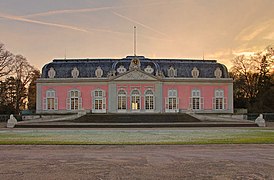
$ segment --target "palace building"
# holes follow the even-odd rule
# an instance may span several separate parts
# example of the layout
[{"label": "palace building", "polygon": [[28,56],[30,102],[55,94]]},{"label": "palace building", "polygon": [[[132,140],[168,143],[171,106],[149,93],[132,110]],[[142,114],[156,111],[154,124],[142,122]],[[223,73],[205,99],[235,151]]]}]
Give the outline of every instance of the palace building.
[{"label": "palace building", "polygon": [[126,58],[118,59],[56,59],[43,67],[42,72],[42,76],[37,81],[37,96],[36,113],[76,113],[80,111],[84,111],[88,113],[181,113],[189,112],[202,113],[233,113],[233,80],[229,77],[228,72],[226,67],[215,60],[170,59],[152,59],[141,56],[127,56]]}]

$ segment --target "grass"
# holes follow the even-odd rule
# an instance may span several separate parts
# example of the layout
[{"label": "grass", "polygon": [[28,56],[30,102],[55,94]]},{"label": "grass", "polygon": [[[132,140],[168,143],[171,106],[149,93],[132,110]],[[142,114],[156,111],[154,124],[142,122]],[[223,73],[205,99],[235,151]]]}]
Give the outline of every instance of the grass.
[{"label": "grass", "polygon": [[114,129],[94,130],[96,129],[86,130],[64,129],[65,130],[55,129],[45,130],[41,129],[27,130],[22,129],[4,130],[0,130],[0,145],[78,145],[96,145],[100,144],[113,145],[129,145],[136,144],[136,145],[151,144],[167,145],[200,144],[270,144],[274,143],[274,129],[246,128],[202,128],[198,129],[145,129],[140,130],[136,129],[132,130]]}]

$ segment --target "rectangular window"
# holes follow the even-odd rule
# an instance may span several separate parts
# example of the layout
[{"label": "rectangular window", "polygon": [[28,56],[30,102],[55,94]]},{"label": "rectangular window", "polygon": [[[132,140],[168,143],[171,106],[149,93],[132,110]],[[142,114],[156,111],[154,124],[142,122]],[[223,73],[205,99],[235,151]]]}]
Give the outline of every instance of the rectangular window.
[{"label": "rectangular window", "polygon": [[95,97],[102,97],[103,96],[103,92],[101,91],[95,91],[94,94]]},{"label": "rectangular window", "polygon": [[132,110],[139,110],[140,108],[140,97],[138,96],[132,96]]},{"label": "rectangular window", "polygon": [[47,109],[50,110],[54,110],[54,98],[47,98]]},{"label": "rectangular window", "polygon": [[169,97],[171,98],[168,98],[168,109],[177,109],[177,98],[173,97]]},{"label": "rectangular window", "polygon": [[215,107],[216,105],[215,109],[217,110],[219,110],[223,109],[224,105],[223,98],[215,98]]},{"label": "rectangular window", "polygon": [[78,110],[79,108],[79,99],[77,98],[71,98],[71,110]]},{"label": "rectangular window", "polygon": [[196,97],[198,98],[192,98],[192,109],[197,110],[201,109],[200,108],[200,98]]},{"label": "rectangular window", "polygon": [[145,99],[145,109],[149,110],[153,110],[154,109],[154,105],[153,96],[146,96]]},{"label": "rectangular window", "polygon": [[95,99],[95,109],[98,110],[102,110],[103,108],[103,100],[101,99]]},{"label": "rectangular window", "polygon": [[126,109],[126,96],[118,96],[118,109],[123,110],[121,109]]}]

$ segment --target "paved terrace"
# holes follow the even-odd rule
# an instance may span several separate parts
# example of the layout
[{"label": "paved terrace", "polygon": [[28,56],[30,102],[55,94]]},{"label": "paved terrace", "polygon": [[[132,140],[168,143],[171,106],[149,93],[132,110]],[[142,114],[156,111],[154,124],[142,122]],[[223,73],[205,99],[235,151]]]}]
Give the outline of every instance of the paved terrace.
[{"label": "paved terrace", "polygon": [[252,145],[192,145],[182,146],[174,145],[170,146],[162,145],[150,145],[124,146],[126,145],[110,146],[99,145],[93,146],[0,146],[0,179],[11,179],[15,180],[28,179],[45,179],[49,180],[54,179],[90,179],[94,180],[119,179],[165,179],[218,179],[222,180],[231,179],[256,179],[260,180],[269,179],[274,179],[274,145]]}]

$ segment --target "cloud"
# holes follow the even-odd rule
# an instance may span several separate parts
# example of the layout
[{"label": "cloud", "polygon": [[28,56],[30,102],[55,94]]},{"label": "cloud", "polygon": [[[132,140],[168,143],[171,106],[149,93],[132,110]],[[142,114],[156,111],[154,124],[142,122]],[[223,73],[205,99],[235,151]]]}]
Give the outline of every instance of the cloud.
[{"label": "cloud", "polygon": [[[273,32],[274,26],[274,21],[272,18],[271,20],[265,21],[255,25],[250,26],[244,29],[240,32],[238,36],[236,36],[235,40],[246,41],[250,41],[254,39],[263,33],[268,32],[268,31]],[[274,33],[270,34],[268,34],[270,35],[263,38],[265,39],[272,38],[274,37]]]},{"label": "cloud", "polygon": [[86,30],[88,29],[81,28],[74,26],[67,25],[54,23],[45,22],[41,21],[28,19],[23,17],[10,15],[2,14],[0,14],[0,17],[11,20],[25,22],[34,24],[38,24],[43,25],[55,27],[66,29],[68,29],[76,31],[84,32],[86,33],[91,31]]},{"label": "cloud", "polygon": [[19,16],[18,16],[3,14],[0,13],[0,17],[11,20],[24,22],[28,23],[37,24],[48,26],[55,27],[72,30],[87,33],[92,33],[96,31],[99,32],[111,33],[118,34],[129,34],[131,33],[126,33],[122,32],[114,31],[106,29],[91,28],[87,29],[81,27],[68,25],[57,23],[53,23],[41,21],[35,20],[30,19]]},{"label": "cloud", "polygon": [[[145,6],[150,6],[165,5],[170,3],[171,2],[151,2],[153,3],[149,3],[145,4],[143,3],[139,5],[135,5],[119,6],[101,7],[96,8],[92,8],[74,9],[70,9],[56,10],[43,12],[39,13],[31,14],[23,16],[23,17],[28,18],[32,17],[47,16],[55,15],[60,14],[65,14],[80,13],[91,12],[107,10],[119,9],[128,8],[138,8],[138,7],[142,8]],[[173,1],[172,3],[180,3],[180,1]]]},{"label": "cloud", "polygon": [[[131,35],[131,33],[115,31],[107,29],[89,28],[87,29],[75,26],[68,25],[57,23],[53,23],[41,21],[35,20],[30,19],[19,16],[18,16],[3,14],[0,13],[0,18],[3,18],[15,21],[26,22],[26,23],[37,24],[47,26],[60,28],[72,30],[80,32],[87,33],[99,32],[116,34],[125,35]],[[148,39],[159,40],[168,41],[167,39],[152,37],[153,36],[139,35]]]},{"label": "cloud", "polygon": [[93,8],[77,9],[70,9],[50,11],[38,13],[26,15],[22,17],[28,18],[33,17],[44,16],[48,16],[60,14],[66,14],[77,13],[90,12],[104,10],[114,9],[119,8],[123,8],[121,7],[103,7],[99,8]]},{"label": "cloud", "polygon": [[263,39],[274,40],[274,32],[272,32],[263,37]]},{"label": "cloud", "polygon": [[263,26],[255,30],[249,34],[243,35],[241,38],[242,41],[249,41],[255,38],[256,37],[268,27],[266,27]]}]

